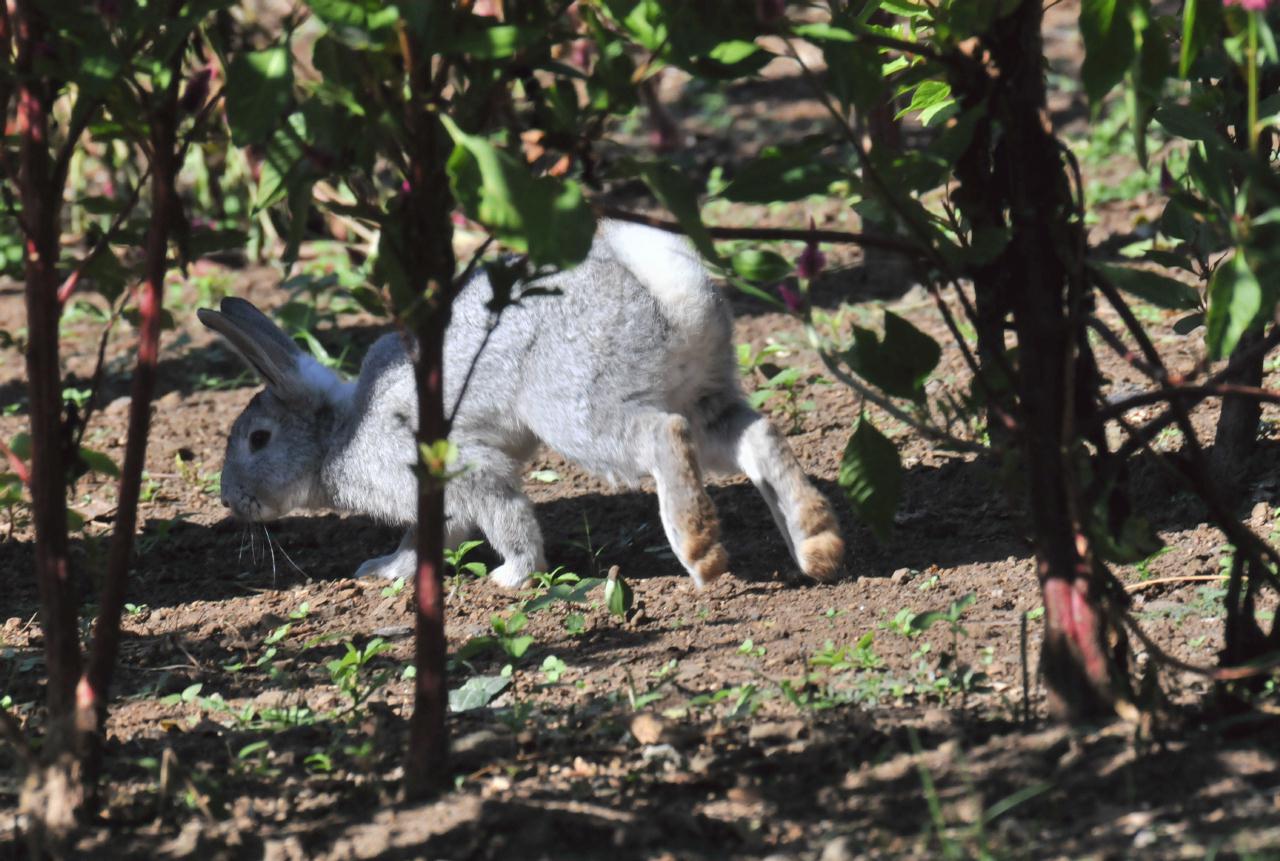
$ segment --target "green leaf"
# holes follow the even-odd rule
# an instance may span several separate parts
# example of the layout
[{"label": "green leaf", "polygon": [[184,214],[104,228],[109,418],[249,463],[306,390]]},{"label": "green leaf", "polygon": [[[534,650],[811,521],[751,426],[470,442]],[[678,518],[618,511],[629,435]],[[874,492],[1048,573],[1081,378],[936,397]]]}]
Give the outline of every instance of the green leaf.
[{"label": "green leaf", "polygon": [[1214,45],[1220,41],[1223,18],[1221,0],[1186,0],[1183,11],[1181,48],[1179,62],[1179,76],[1184,78],[1188,77],[1197,58],[1206,47]]},{"label": "green leaf", "polygon": [[796,25],[792,30],[795,34],[807,39],[818,41],[828,41],[846,43],[852,43],[857,41],[856,36],[849,30],[821,22]]},{"label": "green leaf", "polygon": [[238,54],[227,69],[226,95],[228,123],[231,129],[233,142],[240,147],[264,142],[279,123],[291,101],[293,81],[290,52],[287,45],[275,45],[264,50]]},{"label": "green leaf", "polygon": [[1159,307],[1172,310],[1197,310],[1200,306],[1200,295],[1195,288],[1177,280],[1146,270],[1102,264],[1089,264],[1122,290]]},{"label": "green leaf", "polygon": [[27,432],[23,431],[16,434],[12,437],[9,443],[9,448],[20,460],[29,461],[31,457],[32,448],[31,435]]},{"label": "green leaf", "polygon": [[753,42],[745,40],[730,40],[716,45],[707,55],[721,64],[733,65],[741,62],[761,51],[760,47]]},{"label": "green leaf", "polygon": [[882,540],[888,537],[901,493],[902,471],[897,448],[872,425],[867,416],[863,414],[845,449],[838,476],[838,482],[860,515]]},{"label": "green leaf", "polygon": [[523,657],[530,647],[534,642],[534,637],[529,635],[522,635],[503,639],[502,644],[503,648],[511,658],[517,660]]},{"label": "green leaf", "polygon": [[1215,359],[1225,358],[1231,354],[1242,335],[1260,319],[1270,316],[1270,308],[1264,313],[1264,289],[1249,265],[1242,250],[1238,250],[1231,261],[1218,266],[1211,279],[1209,290],[1209,306],[1206,321],[1206,339],[1211,357]]},{"label": "green leaf", "polygon": [[578,184],[549,177],[533,177],[526,166],[482,137],[466,134],[445,114],[442,120],[457,145],[448,162],[451,187],[469,213],[509,246],[526,250],[534,264],[566,268],[583,260],[590,249],[595,230],[595,220]]},{"label": "green leaf", "polygon": [[1083,0],[1079,19],[1086,55],[1081,70],[1085,90],[1091,104],[1096,107],[1112,88],[1121,81],[1131,65],[1135,54],[1135,37],[1131,17],[1134,0]]},{"label": "green leaf", "polygon": [[119,477],[120,471],[116,463],[107,455],[81,446],[79,450],[79,457],[82,462],[90,471],[114,477]]},{"label": "green leaf", "polygon": [[755,159],[739,170],[720,196],[729,201],[740,203],[767,203],[792,201],[827,192],[832,183],[844,177],[845,173],[835,166],[814,161],[815,150],[822,145],[820,141],[816,146],[812,144],[788,147],[768,147]]},{"label": "green leaf", "polygon": [[463,712],[487,706],[491,701],[509,685],[511,680],[509,676],[495,675],[497,676],[476,676],[469,679],[460,687],[449,692],[449,709],[453,712]]},{"label": "green leaf", "polygon": [[902,318],[886,310],[883,341],[872,330],[854,326],[854,345],[845,355],[846,360],[856,373],[891,395],[921,401],[924,395],[923,385],[940,360],[942,350],[933,339]]},{"label": "green leaf", "polygon": [[794,267],[792,263],[776,252],[764,250],[748,249],[734,254],[730,261],[733,270],[743,278],[751,281],[776,282],[790,274]]},{"label": "green leaf", "polygon": [[465,55],[470,59],[493,60],[511,57],[521,49],[537,42],[542,34],[538,31],[530,28],[522,28],[511,25],[496,25],[488,27],[467,30],[457,35],[448,45],[448,53],[455,55]]},{"label": "green leaf", "polygon": [[827,86],[831,93],[846,107],[852,106],[866,112],[882,101],[885,89],[885,81],[879,52],[874,46],[861,42],[852,44],[836,43],[824,44],[824,58],[828,67]]},{"label": "green leaf", "polygon": [[605,604],[611,614],[617,617],[624,618],[631,607],[633,602],[633,591],[621,575],[612,572],[605,584]]},{"label": "green leaf", "polygon": [[1193,140],[1209,141],[1219,139],[1219,134],[1213,123],[1204,112],[1191,109],[1177,104],[1170,103],[1163,105],[1154,112],[1154,119],[1167,131],[1176,136]]},{"label": "green leaf", "polygon": [[940,111],[954,104],[954,100],[951,96],[951,88],[946,82],[935,80],[925,80],[916,87],[913,93],[911,103],[896,114],[895,119],[899,119],[913,113],[919,113],[921,122],[925,126],[929,125],[929,120]]},{"label": "green leaf", "polygon": [[1177,334],[1186,335],[1205,324],[1205,313],[1197,311],[1191,314],[1186,315],[1175,322],[1172,327]]},{"label": "green leaf", "polygon": [[331,32],[345,44],[357,49],[364,49],[384,43],[394,35],[394,26],[400,18],[400,12],[397,6],[370,0],[309,0],[306,7],[328,26]]}]

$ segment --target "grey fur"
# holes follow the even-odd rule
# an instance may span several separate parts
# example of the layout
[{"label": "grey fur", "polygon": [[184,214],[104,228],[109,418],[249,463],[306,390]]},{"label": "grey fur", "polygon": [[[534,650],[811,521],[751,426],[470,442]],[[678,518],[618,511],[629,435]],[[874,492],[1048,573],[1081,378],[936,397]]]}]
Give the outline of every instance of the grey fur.
[{"label": "grey fur", "polygon": [[[729,311],[685,240],[647,228],[603,222],[588,258],[577,267],[536,281],[557,292],[525,298],[496,317],[486,306],[493,292],[483,272],[472,278],[456,298],[445,344],[445,404],[460,403],[451,434],[466,470],[446,487],[447,539],[451,546],[478,529],[504,560],[493,579],[512,589],[545,566],[542,538],[531,503],[521,490],[521,469],[541,442],[589,471],[625,485],[651,475],[656,482],[662,523],[677,557],[699,586],[728,569],[713,508],[703,486],[703,471],[745,472],[760,491],[801,571],[823,580],[838,573],[844,546],[828,503],[810,484],[784,438],[745,402],[738,385]],[[355,382],[344,382],[304,353],[244,299],[226,299],[219,312],[200,310],[201,322],[225,336],[268,385],[233,423],[222,475],[222,500],[238,518],[267,521],[301,507],[354,511],[410,528],[397,552],[362,563],[356,575],[407,576],[415,569],[416,478],[411,468],[417,414],[411,351],[402,334],[387,334],[370,348]]]}]

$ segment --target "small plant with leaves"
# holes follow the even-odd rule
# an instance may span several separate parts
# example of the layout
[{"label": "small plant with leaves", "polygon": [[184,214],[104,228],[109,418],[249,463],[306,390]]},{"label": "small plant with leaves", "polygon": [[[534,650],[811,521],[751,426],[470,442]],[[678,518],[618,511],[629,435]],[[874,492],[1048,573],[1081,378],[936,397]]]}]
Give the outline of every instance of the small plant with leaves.
[{"label": "small plant with leaves", "polygon": [[832,385],[832,381],[823,375],[814,373],[807,374],[797,366],[779,366],[772,361],[774,357],[781,359],[791,355],[791,350],[779,344],[769,344],[754,353],[748,343],[736,346],[740,374],[755,380],[755,388],[747,398],[754,409],[769,408],[770,412],[784,422],[789,434],[799,433],[803,428],[803,417],[815,409],[815,402],[802,396],[807,387]]},{"label": "small plant with leaves", "polygon": [[374,637],[362,648],[351,642],[344,643],[345,653],[339,658],[328,661],[326,665],[333,683],[348,701],[345,713],[350,714],[357,713],[360,708],[390,680],[391,669],[374,669],[373,661],[380,655],[391,650],[391,644],[379,637]]}]

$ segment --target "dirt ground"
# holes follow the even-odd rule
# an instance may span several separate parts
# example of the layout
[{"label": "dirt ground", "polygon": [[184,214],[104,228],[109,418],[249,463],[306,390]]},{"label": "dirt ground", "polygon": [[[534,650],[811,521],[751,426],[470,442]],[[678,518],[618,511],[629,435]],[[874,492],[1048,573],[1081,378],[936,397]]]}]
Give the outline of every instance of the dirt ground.
[{"label": "dirt ground", "polygon": [[[1165,702],[1152,726],[1119,724],[1070,732],[1049,721],[1036,669],[1041,639],[1038,592],[1016,479],[1000,465],[936,451],[903,426],[882,420],[907,469],[893,536],[882,544],[854,516],[834,480],[859,405],[849,390],[824,378],[795,321],[756,300],[735,298],[737,343],[793,345],[776,363],[807,369],[797,400],[815,403],[792,420],[774,400],[772,413],[810,474],[835,503],[849,547],[843,579],[819,586],[797,577],[763,503],[744,478],[716,480],[712,491],[733,573],[698,592],[666,548],[651,488],[615,489],[546,451],[529,464],[525,488],[536,503],[551,563],[586,578],[617,568],[636,596],[626,619],[609,615],[599,586],[581,604],[542,602],[546,589],[512,593],[466,571],[451,579],[448,624],[452,689],[479,678],[503,689],[489,704],[451,715],[453,789],[431,803],[411,806],[397,799],[411,698],[409,590],[351,577],[361,560],[392,550],[399,535],[363,518],[316,513],[253,530],[225,519],[214,485],[228,426],[256,390],[231,353],[197,324],[193,307],[209,283],[273,309],[285,301],[275,269],[201,266],[170,291],[177,328],[166,333],[139,539],[108,733],[109,794],[101,822],[77,847],[84,857],[331,859],[370,858],[816,859],[974,857],[1058,858],[1280,857],[1280,781],[1273,725],[1222,717],[1205,707],[1208,685],[1196,674],[1161,671]],[[1221,581],[1173,579],[1218,574],[1229,549],[1170,478],[1138,464],[1135,484],[1169,550],[1118,574],[1133,590],[1135,615],[1162,649],[1190,664],[1212,665],[1222,641]],[[0,513],[0,691],[20,706],[40,700],[43,662],[29,532]],[[815,301],[866,325],[887,306],[947,343],[936,309],[921,288],[867,272],[858,253],[834,248]],[[108,349],[108,373],[85,444],[119,460],[124,450],[130,334],[126,328]],[[86,519],[73,551],[89,597],[115,505],[112,484],[89,477],[77,486],[74,506]],[[1278,510],[1275,412],[1267,408],[1264,442],[1237,510],[1266,536]],[[771,97],[783,105],[769,120],[803,128],[821,113],[790,98],[791,81],[728,94],[726,112],[746,124]],[[708,213],[719,223],[844,223],[849,215],[833,204]],[[0,351],[0,438],[25,427],[22,356]],[[23,857],[13,812],[19,786],[10,750],[0,749],[0,857]],[[1095,239],[1132,230],[1160,208],[1149,192],[1100,207]],[[92,369],[102,324],[84,317],[67,325],[65,367],[84,381]],[[381,330],[371,317],[345,314],[319,337],[355,360]],[[1200,341],[1172,333],[1173,316],[1142,308],[1170,364],[1184,369],[1197,361]],[[0,284],[0,330],[22,326],[21,291]],[[948,349],[934,383],[960,391],[968,381],[959,355]],[[1078,93],[1055,97],[1055,116],[1070,135],[1081,115]],[[1116,160],[1086,170],[1104,188],[1134,169]],[[1103,368],[1117,393],[1139,381],[1107,353]],[[955,621],[914,631],[911,615],[952,609]],[[344,682],[338,664],[352,649],[370,659]],[[1212,410],[1194,416],[1203,439],[1211,440]],[[1055,73],[1071,75],[1072,53],[1053,56]],[[1150,670],[1150,656],[1137,644],[1138,667]],[[497,564],[480,548],[466,560]],[[1050,19],[1061,30],[1070,10]]]}]

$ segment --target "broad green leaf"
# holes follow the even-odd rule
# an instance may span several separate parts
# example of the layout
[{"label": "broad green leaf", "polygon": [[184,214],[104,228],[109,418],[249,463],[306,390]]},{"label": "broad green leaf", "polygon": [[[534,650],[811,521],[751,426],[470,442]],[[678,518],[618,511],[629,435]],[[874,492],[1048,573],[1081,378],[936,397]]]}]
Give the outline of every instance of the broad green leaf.
[{"label": "broad green leaf", "polygon": [[32,443],[30,434],[24,431],[16,434],[11,438],[8,446],[15,456],[24,461],[29,461],[32,455]]},{"label": "broad green leaf", "polygon": [[877,430],[863,413],[845,449],[838,477],[838,482],[860,515],[882,540],[888,537],[901,493],[902,471],[898,452],[893,443]]},{"label": "broad green leaf", "polygon": [[1222,3],[1218,0],[1186,0],[1183,11],[1181,47],[1179,61],[1179,76],[1184,78],[1188,77],[1195,62],[1201,51],[1207,46],[1213,45],[1220,40],[1222,24]]},{"label": "broad green leaf", "polygon": [[883,99],[885,90],[885,78],[879,52],[874,46],[861,42],[850,44],[839,42],[829,42],[823,45],[824,58],[828,67],[827,86],[831,93],[846,107],[852,106],[864,111],[870,110]]},{"label": "broad green leaf", "polygon": [[924,397],[923,385],[941,358],[941,349],[933,339],[902,318],[885,310],[884,339],[880,340],[872,330],[854,326],[854,345],[844,356],[855,372],[890,395],[918,400]]},{"label": "broad green leaf", "polygon": [[227,71],[226,94],[228,123],[231,129],[233,142],[240,147],[264,142],[279,123],[292,98],[293,77],[288,45],[275,45],[264,50],[239,54],[233,59]]},{"label": "broad green leaf", "polygon": [[744,40],[730,40],[717,45],[709,52],[708,56],[720,63],[731,65],[739,63],[757,53],[761,51],[760,47],[753,42]]},{"label": "broad green leaf", "polygon": [[471,59],[494,60],[507,58],[512,56],[521,49],[537,42],[541,35],[538,31],[528,28],[522,28],[511,25],[497,25],[488,27],[466,30],[455,37],[448,46],[448,53],[456,55],[464,55]]},{"label": "broad green leaf", "polygon": [[1175,332],[1182,335],[1186,335],[1203,325],[1205,321],[1205,315],[1202,311],[1186,315],[1174,323],[1172,327]]},{"label": "broad green leaf", "polygon": [[493,676],[474,676],[457,689],[449,691],[449,709],[453,712],[462,712],[487,706],[491,701],[509,685],[511,680],[509,676],[497,675]]},{"label": "broad green leaf", "polygon": [[1219,134],[1214,124],[1205,113],[1176,104],[1170,103],[1157,108],[1153,118],[1167,131],[1176,136],[1193,140],[1207,141],[1217,139]]},{"label": "broad green leaf", "polygon": [[1121,81],[1131,65],[1135,54],[1135,37],[1131,17],[1134,0],[1083,0],[1079,19],[1086,55],[1081,70],[1085,90],[1091,104],[1096,107],[1112,88]]},{"label": "broad green leaf", "polygon": [[1236,190],[1230,174],[1227,160],[1222,157],[1208,155],[1203,143],[1200,147],[1193,149],[1188,156],[1187,171],[1195,186],[1202,196],[1219,207],[1227,213],[1236,213]]},{"label": "broad green leaf", "polygon": [[794,33],[804,38],[816,41],[827,41],[847,43],[857,42],[856,36],[849,30],[822,22],[814,22],[816,23],[800,24],[793,28]]},{"label": "broad green leaf", "polygon": [[1121,289],[1159,307],[1172,310],[1197,310],[1200,306],[1200,294],[1195,288],[1177,280],[1146,270],[1101,264],[1090,265]]},{"label": "broad green leaf", "polygon": [[814,161],[816,147],[811,143],[795,147],[768,147],[757,157],[739,170],[720,196],[732,202],[745,203],[767,203],[793,201],[817,194],[825,194],[832,183],[846,175],[836,166]]},{"label": "broad green leaf", "polygon": [[1209,290],[1209,305],[1206,321],[1206,340],[1211,357],[1217,359],[1229,356],[1243,335],[1261,318],[1270,316],[1270,308],[1264,309],[1264,289],[1251,268],[1242,250],[1238,250],[1231,261],[1218,266],[1211,279]]},{"label": "broad green leaf", "polygon": [[112,477],[119,477],[120,471],[116,463],[106,454],[92,450],[82,446],[79,450],[79,458],[90,471],[100,473]]},{"label": "broad green leaf", "polygon": [[508,245],[527,250],[533,263],[564,268],[580,262],[588,254],[595,231],[595,220],[578,184],[549,177],[534,177],[525,165],[484,138],[463,132],[446,114],[442,120],[455,142],[455,149],[448,162],[451,187],[468,212]]},{"label": "broad green leaf", "polygon": [[913,113],[918,113],[922,124],[927,126],[930,119],[940,111],[954,104],[954,100],[951,96],[951,88],[946,82],[935,80],[924,80],[914,90],[911,103],[905,108],[898,112],[895,119],[899,119]]},{"label": "broad green leaf", "polygon": [[384,43],[393,36],[395,24],[401,19],[398,6],[370,0],[308,0],[307,7],[327,25],[331,33],[348,46],[361,50]]},{"label": "broad green leaf", "polygon": [[790,274],[794,267],[789,261],[776,252],[764,250],[749,249],[738,252],[732,256],[730,262],[734,271],[743,278],[751,281],[768,282],[776,282]]}]

